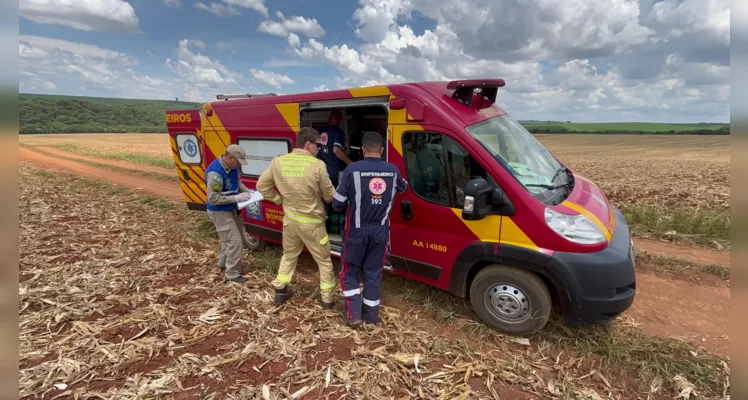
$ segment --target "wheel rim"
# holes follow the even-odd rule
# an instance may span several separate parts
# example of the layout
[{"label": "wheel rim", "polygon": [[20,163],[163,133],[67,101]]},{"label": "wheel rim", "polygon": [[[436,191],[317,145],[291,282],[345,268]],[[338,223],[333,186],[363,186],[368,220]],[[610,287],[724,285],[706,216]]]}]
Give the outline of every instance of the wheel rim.
[{"label": "wheel rim", "polygon": [[486,307],[494,317],[506,323],[513,324],[522,323],[530,318],[532,309],[529,297],[519,288],[513,285],[504,283],[500,283],[491,287],[485,292],[484,299]]},{"label": "wheel rim", "polygon": [[246,238],[248,244],[252,247],[255,247],[259,245],[259,243],[260,239],[245,232],[245,240]]}]

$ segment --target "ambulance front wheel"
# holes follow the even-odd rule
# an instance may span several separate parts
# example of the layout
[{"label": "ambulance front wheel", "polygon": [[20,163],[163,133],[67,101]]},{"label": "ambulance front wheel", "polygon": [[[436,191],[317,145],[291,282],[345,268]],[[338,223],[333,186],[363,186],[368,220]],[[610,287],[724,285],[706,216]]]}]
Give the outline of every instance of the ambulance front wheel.
[{"label": "ambulance front wheel", "polygon": [[506,333],[516,335],[527,335],[536,332],[544,327],[549,319],[552,305],[549,291],[542,280],[536,275],[531,272],[517,268],[500,265],[490,265],[481,270],[472,281],[470,289],[470,300],[474,309],[480,318],[488,325]]},{"label": "ambulance front wheel", "polygon": [[247,250],[252,251],[259,251],[263,249],[266,245],[266,241],[255,236],[251,235],[245,231],[242,236],[244,245]]}]

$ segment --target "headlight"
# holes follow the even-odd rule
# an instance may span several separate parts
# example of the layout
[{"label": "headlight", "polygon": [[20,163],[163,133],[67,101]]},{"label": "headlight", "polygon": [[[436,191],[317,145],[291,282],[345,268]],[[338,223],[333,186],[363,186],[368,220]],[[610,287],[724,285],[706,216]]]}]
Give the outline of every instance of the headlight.
[{"label": "headlight", "polygon": [[560,213],[549,208],[545,208],[545,221],[555,232],[571,241],[582,244],[598,244],[606,241],[606,237],[594,223],[590,219],[583,215],[568,215]]}]

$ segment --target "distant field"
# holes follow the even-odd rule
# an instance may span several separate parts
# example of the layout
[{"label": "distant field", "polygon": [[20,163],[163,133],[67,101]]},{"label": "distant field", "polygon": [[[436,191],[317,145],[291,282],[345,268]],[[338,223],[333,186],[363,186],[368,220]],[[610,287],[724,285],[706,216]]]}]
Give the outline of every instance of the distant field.
[{"label": "distant field", "polygon": [[551,133],[576,132],[588,132],[595,133],[599,132],[610,133],[618,132],[623,133],[671,133],[688,132],[709,130],[711,131],[728,130],[724,133],[729,133],[729,124],[711,124],[703,123],[681,124],[634,122],[587,123],[561,122],[522,122],[522,126],[535,133],[542,133],[547,132]]}]

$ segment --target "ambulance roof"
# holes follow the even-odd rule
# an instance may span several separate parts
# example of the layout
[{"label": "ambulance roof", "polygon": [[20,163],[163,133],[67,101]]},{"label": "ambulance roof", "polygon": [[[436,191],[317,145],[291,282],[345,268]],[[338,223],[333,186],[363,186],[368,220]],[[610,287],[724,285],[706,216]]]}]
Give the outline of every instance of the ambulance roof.
[{"label": "ambulance roof", "polygon": [[494,116],[505,114],[506,112],[496,105],[481,111],[466,106],[451,97],[454,91],[448,88],[448,81],[428,81],[424,82],[414,82],[386,85],[315,92],[244,98],[229,100],[219,100],[208,103],[218,112],[230,109],[293,103],[299,103],[349,99],[365,97],[392,96],[417,99],[430,108],[442,115],[442,118],[459,120],[464,126],[473,124]]}]

